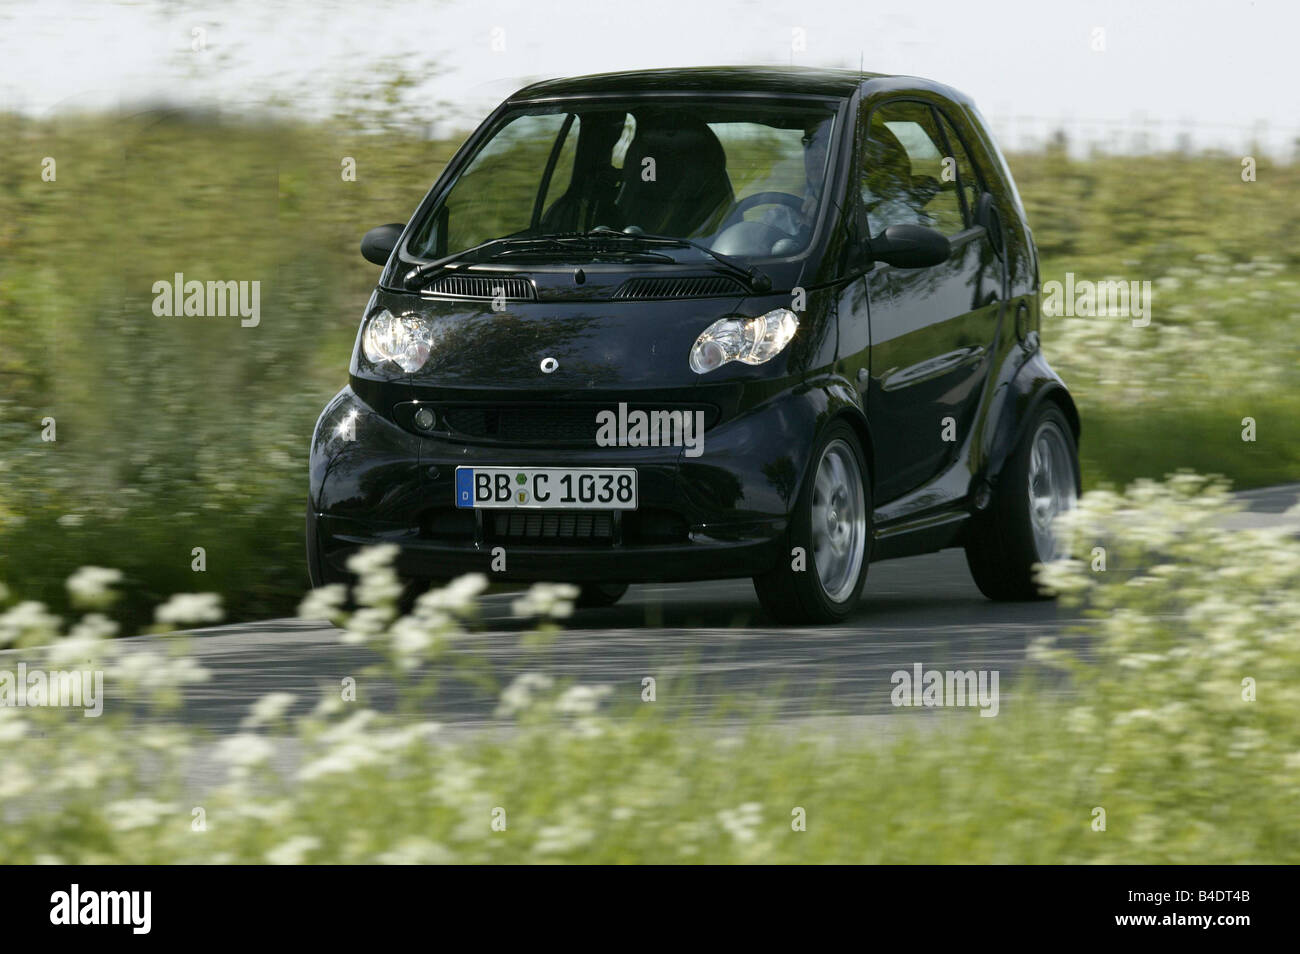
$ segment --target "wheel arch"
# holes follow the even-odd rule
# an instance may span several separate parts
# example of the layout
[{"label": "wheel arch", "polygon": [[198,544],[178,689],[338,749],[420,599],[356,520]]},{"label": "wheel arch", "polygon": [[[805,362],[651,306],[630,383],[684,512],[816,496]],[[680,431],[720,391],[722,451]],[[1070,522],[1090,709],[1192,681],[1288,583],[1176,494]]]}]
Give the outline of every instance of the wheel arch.
[{"label": "wheel arch", "polygon": [[1060,409],[1070,427],[1076,446],[1080,443],[1082,427],[1080,415],[1076,404],[1064,382],[1048,364],[1039,351],[1028,359],[1009,382],[1009,391],[1002,403],[1002,411],[998,416],[998,424],[990,444],[984,470],[986,478],[991,482],[995,481],[1016,447],[1022,439],[1026,429],[1044,402],[1054,403]]},{"label": "wheel arch", "polygon": [[856,400],[841,387],[833,387],[827,390],[829,399],[826,416],[815,436],[814,445],[820,442],[827,429],[838,421],[846,421],[859,439],[867,471],[868,480],[874,482],[876,471],[876,451],[869,421]]}]

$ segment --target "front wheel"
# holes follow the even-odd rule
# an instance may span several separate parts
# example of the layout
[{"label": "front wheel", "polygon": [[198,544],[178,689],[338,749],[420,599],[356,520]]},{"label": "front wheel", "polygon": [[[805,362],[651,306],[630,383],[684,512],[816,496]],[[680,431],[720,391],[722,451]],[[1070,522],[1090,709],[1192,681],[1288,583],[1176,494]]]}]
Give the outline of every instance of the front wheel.
[{"label": "front wheel", "polygon": [[1058,515],[1075,507],[1080,489],[1080,471],[1074,433],[1060,408],[1049,400],[1040,407],[999,475],[989,508],[974,520],[966,550],[968,566],[979,589],[988,598],[1000,601],[1017,601],[1050,598],[1033,579],[1033,566],[1063,556],[1065,549],[1053,523]]},{"label": "front wheel", "polygon": [[844,620],[857,604],[867,573],[872,522],[872,502],[861,444],[852,428],[846,422],[836,422],[828,429],[812,458],[812,466],[795,506],[790,529],[791,553],[781,555],[776,568],[754,579],[755,590],[765,612],[781,623],[834,623]]}]

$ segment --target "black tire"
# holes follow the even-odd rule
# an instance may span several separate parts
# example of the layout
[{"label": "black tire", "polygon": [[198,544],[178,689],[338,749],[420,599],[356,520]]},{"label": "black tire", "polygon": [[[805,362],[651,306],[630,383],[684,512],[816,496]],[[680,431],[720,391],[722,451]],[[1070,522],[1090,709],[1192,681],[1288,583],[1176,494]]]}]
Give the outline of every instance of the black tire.
[{"label": "black tire", "polygon": [[618,602],[628,589],[628,584],[598,583],[580,584],[580,591],[574,603],[576,608],[598,608],[611,606]]},{"label": "black tire", "polygon": [[1048,399],[1037,409],[996,481],[989,507],[974,517],[965,549],[968,566],[978,587],[987,598],[998,601],[1026,601],[1052,598],[1033,581],[1033,566],[1042,562],[1030,510],[1030,476],[1033,445],[1045,428],[1051,428],[1063,439],[1069,465],[1067,478],[1071,480],[1075,497],[1080,491],[1080,470],[1074,433],[1060,407]]},{"label": "black tire", "polygon": [[[869,474],[858,436],[847,422],[837,421],[829,427],[811,456],[807,475],[792,514],[787,551],[782,554],[775,568],[753,579],[756,594],[765,612],[778,622],[785,624],[820,624],[841,622],[853,611],[859,600],[869,564],[872,532],[872,498]],[[842,448],[850,454],[855,465],[857,495],[853,486],[836,486],[846,493],[845,503],[861,508],[862,520],[843,552],[849,554],[834,592],[828,592],[817,558],[812,524],[818,473],[824,459],[834,449],[838,457]],[[796,569],[795,547],[802,548],[805,557],[802,567]],[[835,565],[828,560],[826,565],[829,573]]]}]

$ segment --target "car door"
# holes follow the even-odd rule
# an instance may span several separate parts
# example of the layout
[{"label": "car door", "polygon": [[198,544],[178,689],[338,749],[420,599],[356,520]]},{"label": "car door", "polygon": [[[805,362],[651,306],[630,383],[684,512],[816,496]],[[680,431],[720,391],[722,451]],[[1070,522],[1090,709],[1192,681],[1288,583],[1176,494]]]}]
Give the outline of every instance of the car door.
[{"label": "car door", "polygon": [[949,260],[927,268],[907,269],[877,263],[866,276],[869,317],[870,360],[863,403],[876,439],[876,497],[882,504],[920,488],[952,465],[969,437],[994,348],[1004,272],[985,229],[975,224],[974,198],[982,189],[972,166],[963,144],[946,129],[935,102],[910,97],[874,104],[863,121],[858,193],[862,226],[873,237],[895,223],[928,226],[942,232],[952,244]]}]

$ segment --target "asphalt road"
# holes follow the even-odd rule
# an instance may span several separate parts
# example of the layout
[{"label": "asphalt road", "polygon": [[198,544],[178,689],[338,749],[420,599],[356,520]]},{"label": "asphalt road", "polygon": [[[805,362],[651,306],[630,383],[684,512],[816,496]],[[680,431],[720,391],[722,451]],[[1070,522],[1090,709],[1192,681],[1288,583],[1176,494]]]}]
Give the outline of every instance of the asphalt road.
[{"label": "asphalt road", "polygon": [[[837,627],[795,628],[774,626],[762,616],[749,580],[636,586],[613,608],[578,612],[546,648],[529,648],[522,638],[532,624],[511,614],[512,593],[485,597],[481,630],[465,638],[457,651],[487,663],[481,670],[501,688],[522,672],[543,672],[559,682],[611,686],[615,702],[637,703],[645,676],[655,678],[657,703],[687,714],[715,713],[728,703],[767,710],[778,724],[824,719],[881,723],[918,710],[894,708],[890,703],[891,673],[920,663],[927,669],[998,670],[1002,711],[1015,704],[1016,690],[1030,672],[1024,653],[1031,640],[1085,624],[1049,603],[997,604],[984,599],[972,582],[961,550],[872,565],[860,606],[847,622]],[[272,690],[295,693],[303,709],[346,677],[356,678],[359,703],[390,709],[395,694],[390,680],[365,672],[377,659],[368,649],[342,644],[339,631],[325,624],[289,619],[212,628],[192,634],[192,648],[213,678],[185,690],[183,719],[221,733],[235,731],[253,702]],[[496,695],[451,674],[449,665],[433,706],[419,717],[437,719],[447,730],[478,730],[501,723],[494,718]],[[1241,494],[1249,512],[1233,519],[1238,527],[1277,523],[1300,495],[1300,484]],[[1033,676],[1061,694],[1071,689],[1060,677],[1036,669]],[[134,637],[124,643],[151,649],[159,637]],[[11,652],[0,654],[0,669],[17,662]],[[1087,654],[1085,635],[1074,643]]]}]

